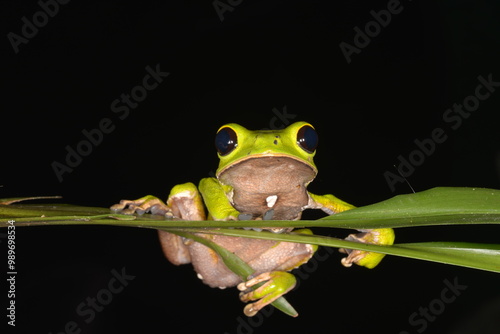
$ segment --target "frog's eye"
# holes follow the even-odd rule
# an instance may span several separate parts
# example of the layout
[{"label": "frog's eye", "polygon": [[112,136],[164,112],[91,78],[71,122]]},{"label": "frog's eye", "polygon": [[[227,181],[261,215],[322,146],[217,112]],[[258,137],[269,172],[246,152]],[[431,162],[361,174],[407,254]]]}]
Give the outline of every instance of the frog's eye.
[{"label": "frog's eye", "polygon": [[316,149],[318,144],[318,136],[316,131],[309,125],[304,125],[297,133],[297,142],[300,147],[305,151],[309,153],[313,153]]},{"label": "frog's eye", "polygon": [[237,136],[236,132],[232,129],[228,127],[223,127],[225,128],[220,129],[216,135],[215,140],[215,145],[217,150],[221,156],[227,155],[234,150],[237,146]]}]

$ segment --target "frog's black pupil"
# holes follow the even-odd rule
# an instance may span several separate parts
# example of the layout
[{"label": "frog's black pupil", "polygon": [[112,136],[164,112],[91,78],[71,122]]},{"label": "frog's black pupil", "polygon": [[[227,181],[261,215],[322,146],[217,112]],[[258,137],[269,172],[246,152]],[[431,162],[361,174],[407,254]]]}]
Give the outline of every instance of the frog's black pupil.
[{"label": "frog's black pupil", "polygon": [[297,142],[302,149],[309,153],[313,153],[316,149],[318,144],[318,136],[316,132],[311,126],[307,125],[306,125],[299,129],[299,130],[297,134]]},{"label": "frog's black pupil", "polygon": [[230,129],[232,128],[225,127],[218,132],[215,138],[215,144],[216,148],[220,155],[226,155],[233,151],[237,144],[237,136],[234,130]]}]

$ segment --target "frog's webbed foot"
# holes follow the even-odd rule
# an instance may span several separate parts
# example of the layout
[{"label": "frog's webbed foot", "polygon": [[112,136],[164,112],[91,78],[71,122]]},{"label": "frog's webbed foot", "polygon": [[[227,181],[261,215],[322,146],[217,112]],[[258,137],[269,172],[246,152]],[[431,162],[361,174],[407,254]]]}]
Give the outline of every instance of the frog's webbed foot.
[{"label": "frog's webbed foot", "polygon": [[120,203],[114,205],[110,207],[111,210],[125,214],[132,214],[136,213],[140,215],[148,212],[155,215],[162,215],[171,216],[172,212],[171,208],[155,196],[148,195],[141,198],[134,200],[121,200]]},{"label": "frog's webbed foot", "polygon": [[[385,255],[380,253],[371,252],[359,250],[345,249],[339,249],[340,252],[348,254],[348,256],[342,259],[341,262],[345,267],[351,267],[353,263],[366,267],[371,269],[378,265]],[[380,245],[392,245],[395,237],[393,229],[374,229],[372,230],[364,230],[362,233],[349,235],[345,240]]]},{"label": "frog's webbed foot", "polygon": [[240,298],[242,302],[256,301],[245,306],[244,310],[244,314],[249,317],[256,315],[258,311],[288,292],[296,285],[296,279],[292,274],[282,271],[273,271],[264,273],[245,282],[241,283],[236,287],[241,291]]}]

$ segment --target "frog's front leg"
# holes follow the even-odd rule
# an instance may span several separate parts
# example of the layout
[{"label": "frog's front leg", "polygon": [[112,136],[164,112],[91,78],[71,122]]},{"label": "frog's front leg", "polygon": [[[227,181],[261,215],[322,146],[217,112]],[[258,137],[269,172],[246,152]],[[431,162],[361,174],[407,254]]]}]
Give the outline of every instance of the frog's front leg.
[{"label": "frog's front leg", "polygon": [[158,198],[154,196],[150,195],[145,196],[135,200],[121,200],[120,203],[112,205],[110,209],[116,212],[119,212],[125,214],[132,214],[136,213],[140,215],[149,212],[153,214],[164,215],[171,215],[172,209],[163,202]]},{"label": "frog's front leg", "polygon": [[111,205],[111,210],[120,212],[126,214],[132,214],[136,213],[140,215],[146,212],[153,214],[165,215],[170,217],[179,218],[183,220],[206,220],[202,199],[196,187],[193,183],[188,183],[177,185],[173,187],[165,203],[155,196],[149,195],[143,197],[135,200],[121,200],[119,204]]},{"label": "frog's front leg", "polygon": [[[393,245],[395,237],[393,229],[387,228],[385,229],[358,229],[361,233],[349,235],[345,240],[381,245]],[[309,208],[315,208],[320,209],[329,214],[333,214],[355,208],[354,206],[339,199],[332,195],[317,195],[309,193],[310,199]],[[358,250],[344,249],[340,249],[341,252],[349,254],[346,258],[343,258],[341,262],[344,266],[349,267],[354,263],[371,269],[378,265],[386,254]]]},{"label": "frog's front leg", "polygon": [[229,199],[232,195],[230,193],[231,191],[229,187],[226,189],[219,183],[217,179],[211,177],[209,178],[205,178],[200,181],[199,188],[206,206],[209,213],[209,218],[220,221],[237,220],[240,214],[232,205]]}]

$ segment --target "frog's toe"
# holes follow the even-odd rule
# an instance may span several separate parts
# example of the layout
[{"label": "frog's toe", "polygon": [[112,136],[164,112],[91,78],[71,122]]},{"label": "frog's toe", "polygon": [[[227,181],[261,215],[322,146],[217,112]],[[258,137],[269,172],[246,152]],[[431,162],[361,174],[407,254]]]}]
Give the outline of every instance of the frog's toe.
[{"label": "frog's toe", "polygon": [[253,220],[253,214],[249,213],[240,213],[238,216],[238,220]]},{"label": "frog's toe", "polygon": [[250,280],[239,284],[237,288],[241,291],[240,298],[243,302],[256,301],[245,306],[244,313],[246,316],[251,317],[255,315],[263,308],[291,290],[296,284],[296,279],[292,274],[282,271],[275,271],[264,273]]},{"label": "frog's toe", "polygon": [[270,209],[264,213],[264,214],[262,218],[262,220],[272,220],[274,216],[274,209],[270,208],[272,209]]},{"label": "frog's toe", "polygon": [[133,214],[137,212],[139,214],[145,213],[142,209],[142,213],[140,212],[139,205],[140,205],[137,201],[131,200],[121,200],[120,203],[112,205],[110,208],[112,211],[117,212],[124,214]]},{"label": "frog's toe", "polygon": [[109,208],[112,210],[124,214],[137,214],[141,215],[148,212],[159,215],[167,215],[172,211],[169,207],[159,199],[156,197],[150,195],[134,200],[121,200],[120,203],[114,205]]},{"label": "frog's toe", "polygon": [[[380,253],[371,252],[359,250],[345,249],[340,249],[341,252],[349,254],[348,256],[342,259],[341,262],[345,267],[351,267],[353,263],[370,269],[373,268],[379,264],[385,255]],[[393,245],[395,236],[393,229],[376,229],[372,230],[367,230],[364,232],[357,234],[351,234],[344,240],[381,245]]]}]

